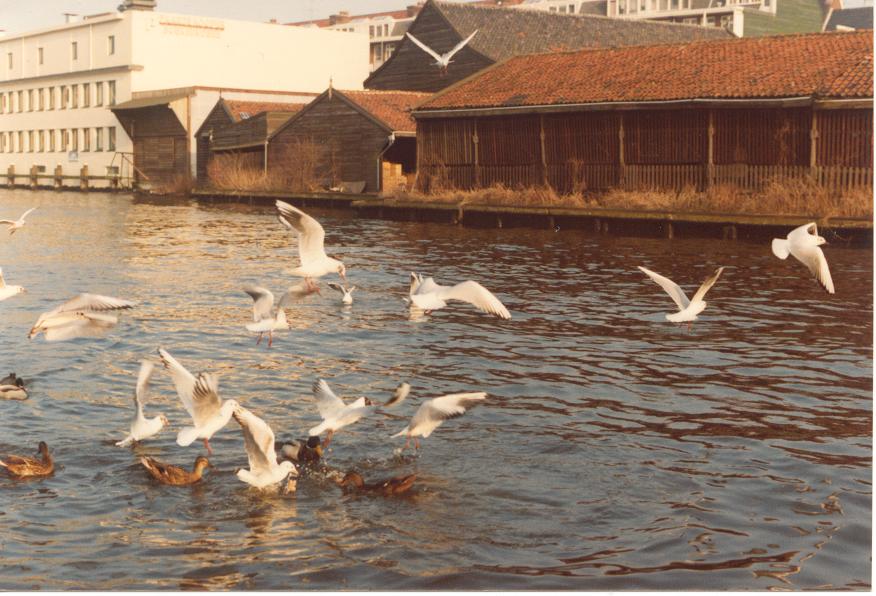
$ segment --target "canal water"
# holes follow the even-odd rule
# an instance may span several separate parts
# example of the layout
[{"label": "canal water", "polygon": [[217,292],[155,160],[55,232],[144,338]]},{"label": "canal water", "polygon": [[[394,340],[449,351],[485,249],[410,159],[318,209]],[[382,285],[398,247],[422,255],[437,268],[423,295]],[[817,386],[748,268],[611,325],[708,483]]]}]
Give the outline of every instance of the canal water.
[{"label": "canal water", "polygon": [[[826,246],[837,295],[826,295],[800,263],[775,259],[766,243],[594,236],[587,232],[516,229],[476,230],[437,224],[361,220],[344,211],[310,210],[325,225],[329,252],[342,257],[357,291],[349,308],[329,289],[287,310],[293,326],[268,349],[245,331],[252,305],[241,286],[257,282],[278,294],[294,280],[285,274],[297,251],[269,207],[200,205],[189,200],[1,191],[0,218],[16,217],[32,206],[39,207],[14,237],[0,230],[0,263],[8,283],[25,285],[29,293],[1,302],[0,375],[13,370],[31,382],[29,401],[0,401],[0,452],[33,452],[41,439],[49,444],[59,464],[53,478],[19,482],[0,475],[0,589],[399,589],[752,590],[840,588],[867,590],[871,585],[872,251]],[[417,482],[408,498],[344,497],[327,477],[302,478],[295,497],[266,494],[248,488],[233,475],[247,462],[240,430],[233,421],[212,440],[215,468],[199,486],[180,488],[156,485],[136,461],[142,454],[189,466],[203,446],[177,447],[173,438],[188,419],[163,368],[156,367],[148,413],[165,412],[173,428],[131,450],[114,447],[128,427],[139,360],[153,358],[162,345],[192,370],[217,372],[222,397],[236,399],[270,423],[279,438],[301,437],[319,420],[309,387],[321,376],[345,399],[363,395],[383,401],[401,379],[413,385],[406,404],[365,419],[335,435],[326,463],[336,470],[358,469],[367,480],[416,472]],[[25,337],[39,314],[80,292],[102,293],[139,302],[106,337],[55,343]],[[477,278],[497,294],[514,316],[503,322],[462,304],[411,321],[404,300],[411,270],[447,283]],[[423,442],[419,455],[395,455],[404,439],[391,439],[424,398],[461,391],[487,391],[487,403],[445,424]],[[674,305],[664,292],[635,268],[643,265],[678,281],[690,294],[716,265],[727,268],[708,296],[709,306],[690,330],[664,320]]]}]

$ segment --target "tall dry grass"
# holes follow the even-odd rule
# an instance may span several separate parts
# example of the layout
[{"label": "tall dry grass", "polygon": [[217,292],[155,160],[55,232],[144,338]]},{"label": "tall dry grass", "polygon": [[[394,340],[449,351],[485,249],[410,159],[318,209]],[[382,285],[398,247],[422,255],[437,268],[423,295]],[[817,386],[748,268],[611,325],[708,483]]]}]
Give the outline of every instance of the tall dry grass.
[{"label": "tall dry grass", "polygon": [[207,166],[208,184],[213,189],[238,192],[253,191],[275,191],[308,192],[318,190],[317,167],[319,156],[319,148],[311,141],[297,141],[272,155],[266,173],[263,164],[263,155],[259,152],[233,152],[213,155]]}]

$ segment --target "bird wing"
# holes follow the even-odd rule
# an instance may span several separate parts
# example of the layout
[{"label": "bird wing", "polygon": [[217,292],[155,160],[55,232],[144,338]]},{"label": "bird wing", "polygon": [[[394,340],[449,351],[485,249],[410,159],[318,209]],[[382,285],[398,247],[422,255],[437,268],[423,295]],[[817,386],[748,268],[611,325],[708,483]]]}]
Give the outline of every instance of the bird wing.
[{"label": "bird wing", "polygon": [[255,323],[264,319],[273,318],[272,309],[273,311],[274,295],[267,289],[259,286],[247,285],[242,288],[244,292],[251,296],[254,301],[253,308],[253,319]]},{"label": "bird wing", "polygon": [[195,412],[193,398],[193,394],[196,382],[195,377],[167,352],[163,349],[159,348],[158,352],[164,365],[170,372],[174,384],[181,401],[189,414],[194,420]]},{"label": "bird wing", "polygon": [[818,236],[817,225],[815,222],[811,222],[796,228],[789,233],[787,237],[790,243],[807,242],[806,236]]},{"label": "bird wing", "polygon": [[408,396],[410,392],[410,386],[407,382],[402,382],[396,389],[393,396],[384,404],[384,407],[393,407],[399,404],[405,400]]},{"label": "bird wing", "polygon": [[4,220],[0,220],[0,224],[5,224],[11,226],[16,224],[17,223],[16,221],[3,219]]},{"label": "bird wing", "polygon": [[131,301],[107,296],[85,293],[83,293],[67,301],[52,311],[52,313],[56,313],[72,311],[100,311],[124,309],[135,307],[136,303]]},{"label": "bird wing", "polygon": [[325,233],[323,228],[318,221],[293,206],[279,200],[275,202],[278,210],[278,219],[287,227],[296,231],[299,238],[299,256],[303,267],[308,262],[326,257],[324,249],[324,241]]},{"label": "bird wing", "polygon": [[26,211],[19,219],[20,222],[24,222],[25,218],[37,208],[35,207]]},{"label": "bird wing", "polygon": [[421,280],[418,274],[414,272],[410,272],[410,280],[409,295],[413,295],[413,294],[417,293],[418,289],[421,284]]},{"label": "bird wing", "polygon": [[344,295],[346,294],[346,291],[343,286],[335,282],[329,282],[327,285],[332,289],[333,289]]},{"label": "bird wing", "polygon": [[690,303],[684,292],[676,283],[669,279],[643,267],[639,266],[638,268],[664,289],[674,301],[680,310],[684,310]]},{"label": "bird wing", "polygon": [[342,400],[333,393],[326,381],[322,379],[318,379],[314,384],[312,388],[313,393],[320,415],[324,420],[336,417],[346,406]]},{"label": "bird wing", "polygon": [[701,301],[709,290],[717,281],[724,269],[724,267],[719,267],[708,277],[704,281],[694,295],[691,301],[694,302]]},{"label": "bird wing", "polygon": [[193,419],[196,426],[202,426],[220,410],[222,405],[222,401],[218,394],[218,377],[211,373],[206,373],[202,372],[197,377],[192,395],[193,409]]},{"label": "bird wing", "polygon": [[154,369],[154,365],[151,361],[142,360],[135,389],[134,396],[134,402],[138,417],[143,417],[143,406],[148,388],[150,377]]},{"label": "bird wing", "polygon": [[420,282],[418,290],[415,292],[418,294],[425,294],[451,288],[447,286],[440,285],[435,282],[433,277],[423,278],[419,276]]},{"label": "bird wing", "polygon": [[405,33],[406,37],[407,37],[424,51],[430,55],[435,58],[435,60],[440,62],[442,60],[442,56],[437,53],[430,48],[422,42],[409,33]]},{"label": "bird wing", "polygon": [[[45,340],[49,342],[62,341],[82,337],[101,337],[118,322],[117,317],[105,313],[87,312],[72,312],[70,316],[64,315],[65,319],[59,319],[59,324],[44,327]],[[54,320],[49,318],[45,323],[49,323]]]},{"label": "bird wing", "polygon": [[287,291],[282,295],[278,304],[278,308],[282,308],[287,304],[291,303],[298,300],[302,300],[314,292],[314,291],[308,288],[306,282],[302,282],[289,287]]},{"label": "bird wing", "polygon": [[266,473],[270,473],[277,465],[274,433],[266,422],[245,408],[239,407],[233,414],[234,418],[240,425],[243,431],[245,446],[249,462],[249,467],[252,474],[257,476]]},{"label": "bird wing", "polygon": [[475,36],[478,30],[476,30],[466,38],[457,44],[453,49],[446,53],[445,52],[444,58],[449,61],[453,56],[465,46],[466,46],[471,39]]},{"label": "bird wing", "polygon": [[829,294],[835,294],[834,286],[826,258],[820,247],[816,246],[809,246],[802,250],[798,250],[796,255],[807,267],[817,280]]},{"label": "bird wing", "polygon": [[492,314],[503,319],[510,319],[511,315],[498,298],[480,284],[474,281],[469,280],[448,288],[444,288],[439,291],[439,296],[445,300],[457,300],[466,302],[473,305],[482,311]]}]

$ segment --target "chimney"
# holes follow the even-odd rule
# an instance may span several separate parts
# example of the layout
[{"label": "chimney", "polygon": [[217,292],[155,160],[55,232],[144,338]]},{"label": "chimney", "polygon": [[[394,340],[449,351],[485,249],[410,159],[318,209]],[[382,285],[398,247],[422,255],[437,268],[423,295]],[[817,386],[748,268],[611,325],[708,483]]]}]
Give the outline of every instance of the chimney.
[{"label": "chimney", "polygon": [[329,19],[330,25],[333,25],[346,23],[351,20],[348,11],[339,11],[339,13],[337,14],[330,15]]},{"label": "chimney", "polygon": [[157,0],[124,0],[122,4],[118,8],[119,13],[129,10],[151,11],[155,10],[157,4]]},{"label": "chimney", "polygon": [[65,23],[74,23],[79,21],[80,19],[78,14],[76,13],[63,13],[63,15],[65,19]]}]

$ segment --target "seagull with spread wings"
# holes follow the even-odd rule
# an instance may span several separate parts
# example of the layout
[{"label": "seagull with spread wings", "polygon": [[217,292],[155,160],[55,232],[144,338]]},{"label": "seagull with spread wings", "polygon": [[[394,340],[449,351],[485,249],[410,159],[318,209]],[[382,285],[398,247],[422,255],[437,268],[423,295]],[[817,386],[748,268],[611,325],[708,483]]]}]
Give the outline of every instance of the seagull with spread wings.
[{"label": "seagull with spread wings", "polygon": [[25,212],[18,220],[10,220],[0,219],[0,224],[6,224],[8,227],[9,234],[12,235],[19,229],[25,225],[25,218],[32,212],[37,209],[34,207]]},{"label": "seagull with spread wings", "polygon": [[446,72],[453,56],[469,43],[471,39],[475,36],[478,31],[476,29],[474,32],[454,46],[451,50],[443,54],[439,54],[428,46],[409,33],[405,34],[408,38],[425,52],[437,60],[433,63],[440,68],[442,72]]},{"label": "seagull with spread wings", "polygon": [[227,424],[239,404],[233,400],[222,401],[218,394],[218,379],[215,374],[201,372],[196,378],[166,351],[160,347],[158,352],[165,366],[170,372],[174,384],[181,401],[192,418],[194,426],[182,428],[177,435],[177,445],[188,446],[197,439],[202,439],[209,454],[213,454],[208,440]]},{"label": "seagull with spread wings", "polygon": [[469,280],[452,286],[443,286],[436,283],[432,277],[424,278],[418,274],[412,272],[409,293],[409,301],[413,309],[417,309],[427,314],[435,310],[443,309],[447,305],[447,301],[454,300],[466,302],[487,313],[506,320],[511,318],[509,311],[495,295],[477,282]]},{"label": "seagull with spread wings", "polygon": [[6,285],[2,272],[2,268],[0,268],[0,301],[5,300],[15,295],[26,292],[24,287],[16,285]]},{"label": "seagull with spread wings", "polygon": [[308,431],[309,436],[317,436],[327,431],[327,435],[323,446],[328,447],[334,433],[344,427],[354,423],[364,416],[370,414],[374,407],[373,402],[365,397],[361,397],[349,404],[344,403],[330,388],[326,381],[319,378],[313,385],[312,390],[320,416],[323,418],[323,422]]},{"label": "seagull with spread wings", "polygon": [[249,463],[249,470],[243,469],[238,470],[237,477],[242,481],[256,488],[264,488],[278,483],[291,476],[286,488],[287,493],[294,490],[294,478],[299,475],[292,461],[286,460],[278,463],[275,448],[275,439],[273,431],[266,422],[245,408],[237,407],[232,415],[240,425],[243,432],[245,445]]},{"label": "seagull with spread wings", "polygon": [[118,323],[118,318],[106,311],[128,309],[134,307],[135,302],[107,296],[85,293],[72,298],[51,311],[41,314],[27,336],[31,339],[44,332],[46,341],[61,341],[78,337],[92,337],[101,336]]},{"label": "seagull with spread wings", "polygon": [[671,322],[687,322],[691,324],[706,307],[707,303],[703,299],[705,295],[716,282],[724,269],[724,267],[717,268],[701,285],[690,301],[683,290],[673,281],[643,267],[639,266],[638,268],[664,289],[674,301],[679,309],[677,313],[666,314],[666,319]]},{"label": "seagull with spread wings", "polygon": [[335,272],[346,281],[345,267],[342,261],[326,256],[324,244],[325,232],[322,226],[312,217],[293,206],[278,200],[276,206],[278,213],[278,220],[287,228],[296,232],[298,239],[298,245],[300,265],[286,272],[296,276],[303,277],[308,288],[315,291],[316,287],[313,279]]},{"label": "seagull with spread wings", "polygon": [[461,416],[469,409],[485,400],[487,394],[483,392],[464,393],[447,395],[431,399],[423,403],[418,409],[405,429],[391,437],[407,436],[407,441],[402,451],[410,445],[411,438],[414,438],[416,448],[419,449],[419,437],[427,438],[432,432],[446,420]]},{"label": "seagull with spread wings", "polygon": [[258,334],[257,345],[261,342],[264,333],[269,333],[268,347],[272,347],[273,332],[279,330],[287,330],[290,326],[285,313],[284,306],[290,302],[307,296],[317,290],[308,287],[304,282],[291,287],[283,295],[274,310],[274,296],[267,288],[251,285],[245,285],[242,290],[253,298],[253,323],[245,325],[247,330]]},{"label": "seagull with spread wings", "polygon": [[772,239],[772,252],[779,258],[783,260],[787,259],[789,255],[793,255],[796,259],[805,265],[829,294],[834,294],[835,290],[826,258],[820,246],[826,244],[826,240],[818,235],[817,226],[814,222],[799,227],[793,230],[788,234],[786,239]]},{"label": "seagull with spread wings", "polygon": [[348,289],[343,285],[333,282],[327,284],[330,288],[340,293],[342,296],[341,300],[343,304],[348,305],[353,304],[353,299],[352,294],[355,289],[356,291],[356,286],[352,286]]},{"label": "seagull with spread wings", "polygon": [[136,411],[130,426],[129,435],[124,439],[116,443],[117,446],[126,447],[132,444],[149,438],[159,433],[169,422],[164,414],[148,419],[144,415],[143,407],[148,387],[150,377],[154,368],[152,362],[143,360],[141,364],[134,393],[134,406]]}]

